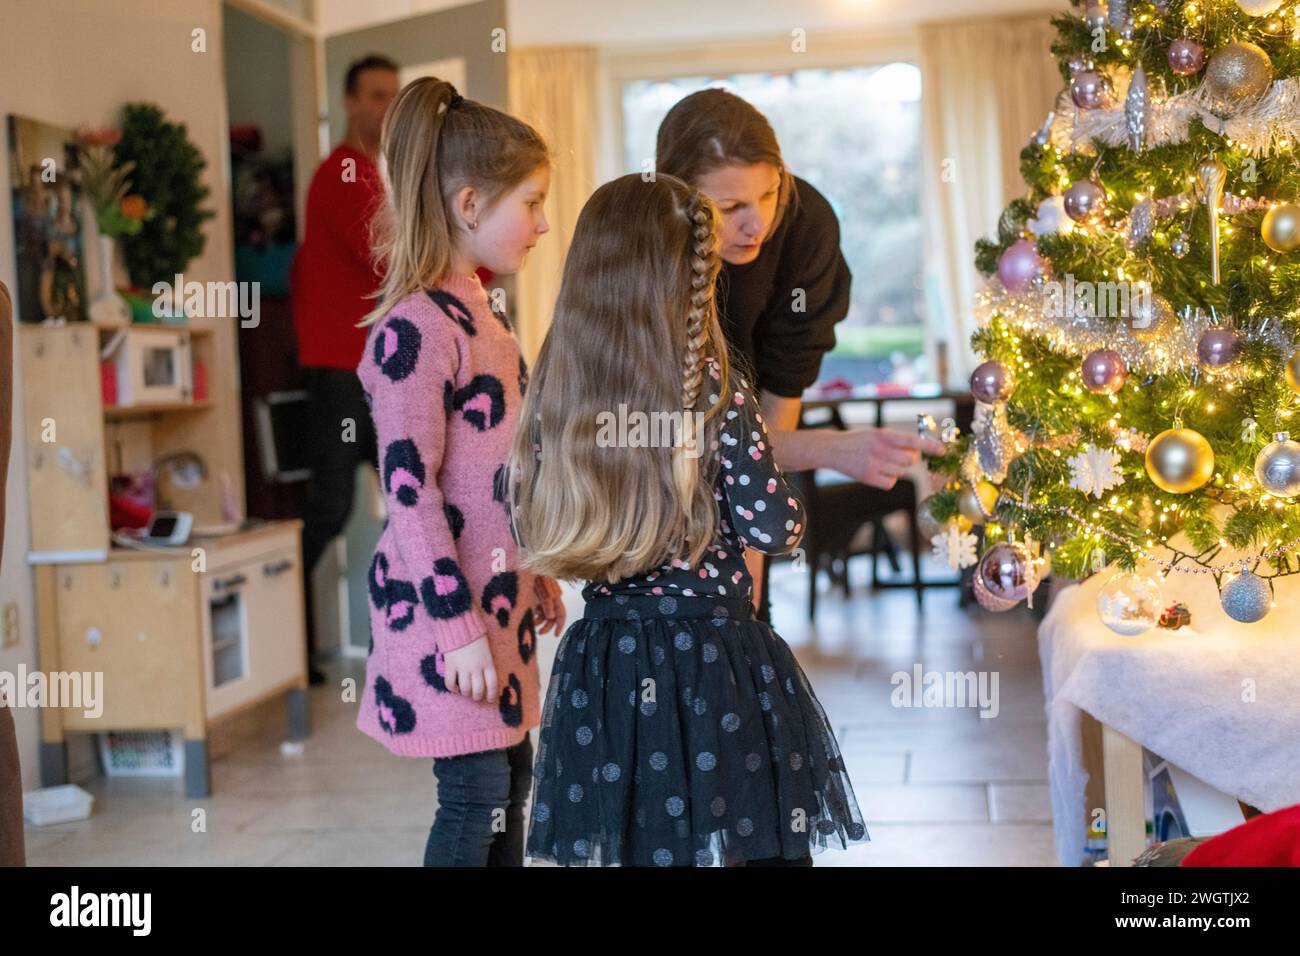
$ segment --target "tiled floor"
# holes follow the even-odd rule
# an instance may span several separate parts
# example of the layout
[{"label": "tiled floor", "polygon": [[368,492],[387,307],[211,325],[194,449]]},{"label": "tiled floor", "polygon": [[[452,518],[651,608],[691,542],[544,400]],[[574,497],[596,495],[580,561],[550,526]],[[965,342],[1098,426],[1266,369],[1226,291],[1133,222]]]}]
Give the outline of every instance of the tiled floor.
[{"label": "tiled floor", "polygon": [[[805,622],[806,577],[779,565],[772,580],[777,629],[795,649],[835,727],[873,841],[816,856],[816,865],[1053,865],[1046,775],[1046,732],[1033,618],[1022,609],[998,616],[977,608],[958,610],[955,589],[929,591],[919,613],[910,590],[869,593],[860,585],[851,601],[830,593],[820,598],[816,631]],[[354,728],[354,705],[340,701],[336,681],[312,692],[313,733],[299,754],[282,754],[278,741],[245,745],[213,764],[213,795],[200,801],[186,801],[176,782],[103,778],[87,786],[96,799],[94,815],[86,821],[26,830],[29,862],[35,865],[418,865],[436,803],[430,762],[396,758]],[[973,707],[898,707],[891,704],[891,676],[920,664],[925,671],[997,673],[997,717],[982,719]],[[554,654],[555,640],[545,636],[540,642],[544,684]],[[330,668],[334,677],[361,674],[360,662],[349,661]],[[579,615],[582,602],[570,593],[569,617]],[[854,566],[855,580],[862,586],[866,569]]]}]

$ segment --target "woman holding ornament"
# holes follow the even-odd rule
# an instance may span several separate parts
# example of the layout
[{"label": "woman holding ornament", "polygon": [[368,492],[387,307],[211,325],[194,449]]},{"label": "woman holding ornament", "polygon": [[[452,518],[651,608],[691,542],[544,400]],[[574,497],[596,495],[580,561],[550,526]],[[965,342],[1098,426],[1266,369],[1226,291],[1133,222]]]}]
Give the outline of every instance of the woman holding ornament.
[{"label": "woman holding ornament", "polygon": [[[721,257],[724,263],[717,287],[719,317],[731,351],[750,369],[760,394],[762,413],[771,430],[777,464],[789,471],[829,467],[869,485],[888,490],[924,453],[942,454],[944,445],[932,439],[882,429],[798,431],[801,395],[818,377],[823,356],[835,345],[834,326],[847,315],[851,274],[840,250],[839,225],[829,203],[813,186],[789,172],[769,120],[746,100],[720,89],[708,89],[687,96],[670,110],[658,130],[656,170],[683,179],[712,199],[722,214]],[[748,552],[748,563],[756,581],[755,598],[762,617],[768,619],[766,562],[758,552]]]}]

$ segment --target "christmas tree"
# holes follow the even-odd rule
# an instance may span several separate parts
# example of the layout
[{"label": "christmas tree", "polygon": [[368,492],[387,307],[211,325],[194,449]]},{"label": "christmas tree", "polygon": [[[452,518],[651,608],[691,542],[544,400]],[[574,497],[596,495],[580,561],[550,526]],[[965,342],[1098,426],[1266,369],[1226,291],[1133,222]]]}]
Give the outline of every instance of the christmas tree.
[{"label": "christmas tree", "polygon": [[[996,237],[977,244],[977,267],[988,278],[975,306],[979,327],[972,340],[983,361],[970,380],[978,411],[972,434],[959,436],[932,465],[947,483],[922,505],[938,551],[956,566],[976,562],[975,595],[992,610],[1014,607],[1048,571],[1076,579],[1115,563],[1120,569],[1098,603],[1104,621],[1119,633],[1141,633],[1161,608],[1160,584],[1170,573],[1214,576],[1226,614],[1245,622],[1267,615],[1276,578],[1300,571],[1300,448],[1300,368],[1300,267],[1300,2],[1289,0],[1204,0],[1149,2],[1073,0],[1074,10],[1053,19],[1064,88],[1056,108],[1020,156],[1027,193],[1004,209]],[[969,546],[970,525],[984,525],[984,554],[976,559]]]}]

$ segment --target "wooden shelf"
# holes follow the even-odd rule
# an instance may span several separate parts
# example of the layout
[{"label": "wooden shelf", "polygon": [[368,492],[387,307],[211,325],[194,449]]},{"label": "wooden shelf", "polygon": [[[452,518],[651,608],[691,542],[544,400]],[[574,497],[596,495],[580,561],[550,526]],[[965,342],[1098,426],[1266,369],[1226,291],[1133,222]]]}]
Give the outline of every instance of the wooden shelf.
[{"label": "wooden shelf", "polygon": [[105,418],[109,420],[120,420],[160,413],[199,410],[207,409],[213,407],[210,399],[188,402],[164,403],[148,403],[126,406],[105,406],[103,410]]},{"label": "wooden shelf", "polygon": [[166,331],[170,332],[184,331],[196,336],[212,335],[216,328],[211,323],[197,324],[136,323],[122,323],[118,324],[102,323],[90,323],[99,331],[109,333],[125,330],[149,332]]}]

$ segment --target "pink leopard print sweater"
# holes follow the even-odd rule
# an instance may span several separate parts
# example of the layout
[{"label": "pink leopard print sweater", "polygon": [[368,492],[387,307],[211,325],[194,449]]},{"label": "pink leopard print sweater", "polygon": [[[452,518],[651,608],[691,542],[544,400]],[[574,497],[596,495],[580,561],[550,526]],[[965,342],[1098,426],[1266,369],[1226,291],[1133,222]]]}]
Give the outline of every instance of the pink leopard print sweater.
[{"label": "pink leopard print sweater", "polygon": [[[369,571],[371,646],[357,726],[396,754],[415,757],[444,757],[514,746],[539,722],[539,685],[535,655],[533,576],[520,568],[505,503],[499,489],[526,382],[526,368],[508,321],[490,310],[487,294],[477,276],[451,276],[436,288],[407,296],[371,328],[358,371],[376,428],[380,474],[389,515]],[[500,682],[497,699],[480,702],[445,689],[443,656],[487,634]]]}]

